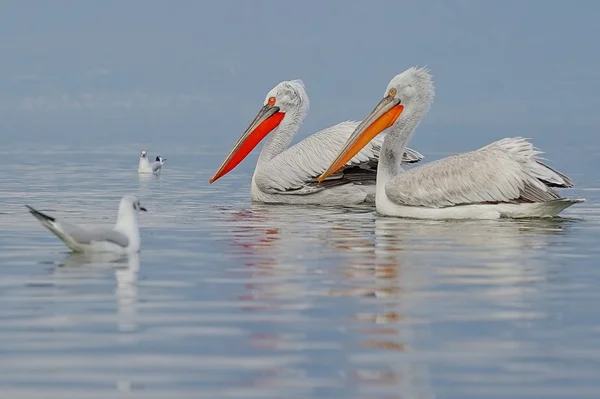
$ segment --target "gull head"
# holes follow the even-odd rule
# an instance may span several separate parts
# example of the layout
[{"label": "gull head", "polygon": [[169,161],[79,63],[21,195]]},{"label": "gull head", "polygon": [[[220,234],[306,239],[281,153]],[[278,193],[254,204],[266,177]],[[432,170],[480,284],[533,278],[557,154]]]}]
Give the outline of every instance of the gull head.
[{"label": "gull head", "polygon": [[138,214],[140,211],[147,212],[146,208],[142,207],[138,198],[132,194],[127,194],[120,200],[115,228],[127,236],[130,241],[130,247],[139,250],[139,244],[140,240],[139,233]]},{"label": "gull head", "polygon": [[142,158],[146,158],[147,154],[148,153],[144,150],[142,151],[141,152],[140,157]]},{"label": "gull head", "polygon": [[128,194],[123,197],[120,202],[119,209],[119,214],[129,214],[133,213],[136,214],[141,211],[148,212],[146,208],[141,206],[141,204],[139,200],[136,196],[132,194]]}]

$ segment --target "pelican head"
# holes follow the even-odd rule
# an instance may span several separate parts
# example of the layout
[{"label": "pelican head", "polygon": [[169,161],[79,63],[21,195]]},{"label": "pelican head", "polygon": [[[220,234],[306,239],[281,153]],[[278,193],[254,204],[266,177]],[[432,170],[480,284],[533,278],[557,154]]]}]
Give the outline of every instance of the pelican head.
[{"label": "pelican head", "polygon": [[282,113],[286,114],[292,112],[298,112],[301,108],[306,111],[309,106],[309,100],[302,80],[292,80],[290,81],[284,81],[278,84],[272,89],[268,93],[265,98],[263,105],[265,106],[274,100],[276,105]]},{"label": "pelican head", "polygon": [[305,116],[309,106],[309,102],[305,87],[301,80],[293,80],[289,81],[283,81],[270,90],[266,96],[262,107],[254,119],[236,143],[217,171],[208,182],[212,183],[232,170],[271,132],[277,128],[286,116],[293,118],[295,120],[300,120]]},{"label": "pelican head", "polygon": [[424,68],[418,68],[412,67],[395,76],[388,84],[383,98],[375,108],[356,128],[337,157],[329,167],[317,180],[321,182],[342,167],[376,136],[395,124],[413,118],[421,118],[423,113],[427,112],[434,98],[434,88],[431,74]]}]

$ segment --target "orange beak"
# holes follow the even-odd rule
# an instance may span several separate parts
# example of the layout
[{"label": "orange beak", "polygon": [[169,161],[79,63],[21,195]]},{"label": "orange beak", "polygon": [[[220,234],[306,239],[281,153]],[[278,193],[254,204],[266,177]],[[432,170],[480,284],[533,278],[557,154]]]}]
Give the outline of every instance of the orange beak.
[{"label": "orange beak", "polygon": [[404,106],[399,104],[401,101],[391,96],[386,96],[375,108],[367,118],[357,127],[335,159],[326,171],[316,179],[319,183],[342,168],[349,161],[376,136],[394,124],[404,110]]},{"label": "orange beak", "polygon": [[209,181],[210,184],[217,180],[235,168],[271,131],[278,127],[286,113],[279,112],[279,107],[267,104],[259,111],[256,117],[237,142],[217,171]]}]

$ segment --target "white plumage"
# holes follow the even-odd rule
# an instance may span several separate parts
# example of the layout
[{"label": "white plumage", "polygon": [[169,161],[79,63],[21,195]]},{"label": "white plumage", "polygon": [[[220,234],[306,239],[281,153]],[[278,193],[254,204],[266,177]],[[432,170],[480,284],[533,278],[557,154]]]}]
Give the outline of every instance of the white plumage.
[{"label": "white plumage", "polygon": [[[314,192],[325,189],[327,185],[316,185],[316,179],[327,167],[360,122],[354,121],[346,121],[320,131],[308,137],[284,151],[268,162],[258,165],[255,174],[255,181],[258,188],[266,193],[279,194],[285,193],[292,194],[296,190],[305,188],[304,192]],[[376,137],[347,163],[347,167],[359,167],[367,173],[371,171],[363,183],[375,183],[377,161],[384,137]],[[416,163],[424,157],[416,151],[409,148],[405,151],[403,162],[408,163]],[[343,170],[327,180],[343,179],[344,175]]]},{"label": "white plumage", "polygon": [[138,173],[146,174],[151,173],[157,173],[161,171],[163,165],[166,160],[159,156],[157,156],[155,162],[149,162],[146,151],[142,151],[140,155],[138,166]]},{"label": "white plumage", "polygon": [[100,253],[104,252],[120,254],[139,253],[141,242],[138,223],[138,211],[146,211],[135,195],[126,195],[120,200],[116,224],[112,227],[104,227],[77,225],[48,215],[26,205],[32,215],[45,227],[65,243],[73,252],[88,253]]},{"label": "white plumage", "polygon": [[[376,169],[379,151],[383,142],[383,137],[377,139],[367,145],[347,164],[345,168],[322,184],[316,183],[316,177],[322,173],[359,123],[352,121],[343,122],[318,132],[290,147],[292,139],[297,134],[309,108],[309,100],[303,82],[298,80],[280,82],[265,97],[263,110],[268,107],[269,99],[274,99],[278,111],[286,114],[273,132],[268,136],[259,156],[251,184],[251,199],[256,202],[271,203],[303,204],[350,205],[374,201]],[[424,157],[416,151],[407,148],[403,158],[404,162],[415,163]],[[235,154],[230,154],[223,165]]]},{"label": "white plumage", "polygon": [[573,183],[569,178],[541,163],[532,144],[520,137],[499,140],[475,151],[455,155],[432,162],[397,175],[386,185],[386,194],[391,201],[401,205],[439,208],[451,206],[478,203],[515,202],[539,202],[555,200],[562,197],[550,187],[572,187]]},{"label": "white plumage", "polygon": [[[404,108],[387,132],[380,154],[376,187],[376,207],[378,213],[390,216],[435,219],[489,219],[504,217],[520,218],[525,217],[549,217],[558,215],[562,210],[583,200],[562,198],[554,188],[566,188],[574,186],[571,179],[543,163],[539,157],[539,153],[527,139],[519,137],[502,139],[477,150],[448,157],[405,171],[396,162],[397,154],[402,153],[412,134],[429,109],[434,97],[434,90],[431,76],[425,69],[411,68],[392,79],[386,90],[386,95],[380,104],[365,120],[370,122],[357,128],[339,155],[339,159],[355,150],[353,146],[374,124],[373,120],[389,113],[395,106]],[[381,126],[378,131],[385,130],[385,126]]]}]

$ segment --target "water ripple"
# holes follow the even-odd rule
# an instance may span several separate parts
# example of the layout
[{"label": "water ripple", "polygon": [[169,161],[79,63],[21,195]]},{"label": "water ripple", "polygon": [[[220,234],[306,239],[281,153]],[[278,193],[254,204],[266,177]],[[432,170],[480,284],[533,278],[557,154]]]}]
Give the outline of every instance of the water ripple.
[{"label": "water ripple", "polygon": [[[5,397],[71,397],[288,398],[324,397],[349,398],[465,398],[496,397],[591,398],[600,396],[600,385],[595,377],[600,366],[600,313],[598,309],[600,270],[597,266],[600,210],[593,180],[573,195],[588,197],[587,203],[569,210],[561,220],[426,222],[377,217],[372,208],[285,207],[249,204],[248,185],[251,171],[244,168],[213,185],[206,184],[218,161],[209,150],[172,146],[162,175],[139,177],[134,169],[140,145],[75,148],[68,145],[44,147],[32,144],[18,151],[1,150],[4,179],[0,195],[3,207],[0,217],[0,352],[0,381]],[[115,215],[118,200],[125,192],[136,192],[151,212],[141,215],[143,249],[140,255],[124,258],[72,256],[25,211],[24,203],[72,220],[98,224],[109,223]],[[213,162],[198,168],[198,157],[208,157]]]}]

